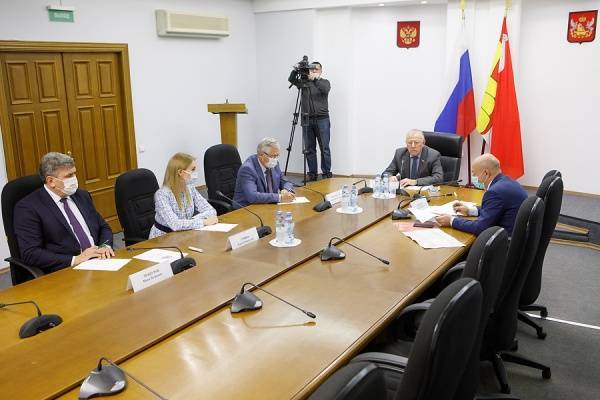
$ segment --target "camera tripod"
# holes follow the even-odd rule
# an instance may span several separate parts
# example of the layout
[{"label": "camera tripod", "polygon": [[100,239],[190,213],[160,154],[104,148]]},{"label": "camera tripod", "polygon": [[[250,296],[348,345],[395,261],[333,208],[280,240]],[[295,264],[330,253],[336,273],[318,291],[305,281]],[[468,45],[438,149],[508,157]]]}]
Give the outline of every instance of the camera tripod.
[{"label": "camera tripod", "polygon": [[[306,130],[304,127],[309,127],[311,115],[314,115],[314,105],[311,94],[310,88],[305,80],[301,80],[298,89],[290,133],[288,147],[286,148],[287,154],[284,175],[287,175],[288,168],[291,151],[292,149],[295,132],[299,117],[301,117],[302,137],[303,170],[303,184],[306,185],[307,181],[307,160],[306,137],[305,138]],[[303,98],[308,98],[309,108],[309,112],[302,112]],[[302,96],[305,92],[308,96]]]}]

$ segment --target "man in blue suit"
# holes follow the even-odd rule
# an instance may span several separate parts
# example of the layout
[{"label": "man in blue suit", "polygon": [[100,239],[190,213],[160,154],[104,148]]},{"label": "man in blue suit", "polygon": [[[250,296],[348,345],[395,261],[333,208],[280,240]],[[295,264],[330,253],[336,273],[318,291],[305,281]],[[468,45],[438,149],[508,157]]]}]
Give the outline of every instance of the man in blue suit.
[{"label": "man in blue suit", "polygon": [[14,211],[14,230],[21,254],[21,257],[26,264],[40,268],[47,273],[66,267],[75,265],[93,258],[109,258],[114,255],[112,248],[113,238],[111,229],[95,208],[89,193],[78,189],[78,184],[74,160],[69,156],[61,153],[52,152],[43,156],[40,165],[40,174],[44,182],[43,186],[25,197],[16,204]]},{"label": "man in blue suit", "polygon": [[235,203],[233,205],[234,209],[251,204],[262,203],[269,203],[288,202],[293,201],[294,197],[293,185],[284,178],[278,164],[280,152],[280,147],[278,141],[273,138],[265,138],[257,145],[257,154],[247,158],[238,171],[234,196]]},{"label": "man in blue suit", "polygon": [[442,226],[451,226],[456,229],[472,233],[477,235],[491,226],[499,226],[505,229],[509,235],[512,235],[517,213],[523,201],[527,198],[527,194],[518,182],[501,173],[499,160],[491,154],[484,154],[477,158],[473,163],[472,167],[473,183],[486,191],[483,197],[481,207],[470,206],[457,202],[454,206],[455,211],[463,215],[478,216],[474,221],[447,215],[437,216],[436,221]]}]

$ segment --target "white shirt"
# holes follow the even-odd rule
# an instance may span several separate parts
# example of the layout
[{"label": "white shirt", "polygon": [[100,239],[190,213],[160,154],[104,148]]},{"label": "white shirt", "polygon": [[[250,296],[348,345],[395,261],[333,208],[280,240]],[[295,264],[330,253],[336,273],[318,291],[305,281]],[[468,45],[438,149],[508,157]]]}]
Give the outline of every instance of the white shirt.
[{"label": "white shirt", "polygon": [[[67,202],[71,211],[72,211],[75,217],[82,227],[90,243],[94,246],[94,240],[87,225],[83,216],[74,201],[67,195]],[[63,215],[66,221],[71,228],[76,239],[78,239],[74,231],[64,207],[64,204],[60,202],[62,198],[53,192],[44,184],[44,187]],[[74,264],[75,257],[73,257],[71,265],[75,265]]]}]

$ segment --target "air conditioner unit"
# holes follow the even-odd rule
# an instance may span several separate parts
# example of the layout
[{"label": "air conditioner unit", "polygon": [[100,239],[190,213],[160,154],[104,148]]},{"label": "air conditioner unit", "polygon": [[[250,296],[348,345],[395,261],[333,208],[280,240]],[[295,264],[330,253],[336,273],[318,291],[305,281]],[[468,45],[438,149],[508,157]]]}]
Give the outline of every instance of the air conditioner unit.
[{"label": "air conditioner unit", "polygon": [[225,37],[229,36],[229,25],[227,17],[214,17],[175,11],[163,10],[155,10],[156,17],[157,35],[165,37],[173,36],[184,37],[191,37],[214,38]]}]

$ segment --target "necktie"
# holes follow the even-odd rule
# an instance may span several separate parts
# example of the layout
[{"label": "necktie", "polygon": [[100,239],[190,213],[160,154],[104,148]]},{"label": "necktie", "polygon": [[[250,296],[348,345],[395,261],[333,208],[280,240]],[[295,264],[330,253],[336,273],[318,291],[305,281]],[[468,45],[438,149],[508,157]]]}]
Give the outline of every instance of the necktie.
[{"label": "necktie", "polygon": [[411,158],[410,178],[411,179],[417,179],[418,175],[418,159],[420,159],[416,156],[412,157]]},{"label": "necktie", "polygon": [[77,239],[79,241],[80,245],[82,251],[92,246],[81,225],[68,205],[67,198],[63,198],[59,201],[63,204],[64,208]]},{"label": "necktie", "polygon": [[273,193],[273,188],[272,173],[270,168],[268,168],[267,167],[265,175],[266,174],[267,189],[269,193]]}]

